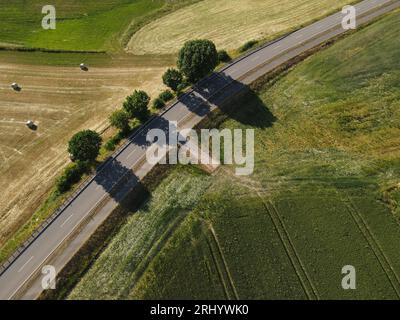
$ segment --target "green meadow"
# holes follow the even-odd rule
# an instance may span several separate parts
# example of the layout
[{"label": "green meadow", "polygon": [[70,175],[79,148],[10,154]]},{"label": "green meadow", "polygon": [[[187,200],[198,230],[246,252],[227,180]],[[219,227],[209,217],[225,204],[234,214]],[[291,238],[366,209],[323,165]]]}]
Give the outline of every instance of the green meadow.
[{"label": "green meadow", "polygon": [[88,51],[120,51],[123,47],[122,41],[127,41],[136,28],[163,11],[168,12],[193,0],[179,0],[172,3],[165,0],[104,0],[100,1],[92,0],[81,1],[75,0],[56,0],[51,3],[56,9],[57,24],[55,30],[42,30],[41,22],[43,18],[42,7],[50,3],[42,0],[32,0],[28,1],[20,0],[9,1],[1,0],[0,5],[0,45],[7,46],[18,46],[59,50]]}]

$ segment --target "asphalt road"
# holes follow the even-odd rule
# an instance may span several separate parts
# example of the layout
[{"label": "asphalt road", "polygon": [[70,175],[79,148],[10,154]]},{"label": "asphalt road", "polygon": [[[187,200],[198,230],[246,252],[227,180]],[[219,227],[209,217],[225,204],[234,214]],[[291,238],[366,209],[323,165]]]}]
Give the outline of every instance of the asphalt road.
[{"label": "asphalt road", "polygon": [[[96,228],[112,211],[129,191],[154,167],[145,161],[145,150],[151,146],[146,143],[146,135],[149,130],[155,128],[167,130],[169,122],[174,121],[178,122],[178,130],[194,126],[226,99],[232,96],[262,75],[294,57],[344,32],[341,23],[343,14],[339,12],[293,33],[279,40],[254,51],[226,67],[221,71],[200,82],[194,89],[174,104],[165,112],[151,121],[122,148],[118,154],[101,169],[91,181],[34,240],[3,272],[0,277],[0,299],[34,298],[41,292],[40,277],[41,267],[53,259],[56,249],[60,267],[67,262]],[[368,22],[379,16],[400,6],[400,0],[366,0],[356,5],[358,25]],[[72,234],[79,234],[75,240],[67,241]],[[20,295],[29,284],[29,294]],[[83,227],[84,221],[89,226]]]}]

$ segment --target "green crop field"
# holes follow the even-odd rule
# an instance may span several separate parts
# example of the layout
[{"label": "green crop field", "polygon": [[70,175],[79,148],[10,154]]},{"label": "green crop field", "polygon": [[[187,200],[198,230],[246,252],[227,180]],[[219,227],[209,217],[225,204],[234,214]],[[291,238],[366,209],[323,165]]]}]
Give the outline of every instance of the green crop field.
[{"label": "green crop field", "polygon": [[[232,166],[221,166],[214,175],[201,174],[192,168],[177,167],[156,190],[146,206],[133,215],[71,292],[68,298],[141,298],[164,299],[168,298],[317,299],[400,299],[400,260],[398,246],[400,237],[399,208],[400,180],[400,54],[397,37],[400,31],[400,12],[396,12],[316,54],[271,82],[263,85],[255,95],[253,91],[235,105],[221,128],[255,128],[255,172],[247,177],[235,176]],[[341,268],[346,265],[354,265],[357,273],[357,290],[343,290]]]}]

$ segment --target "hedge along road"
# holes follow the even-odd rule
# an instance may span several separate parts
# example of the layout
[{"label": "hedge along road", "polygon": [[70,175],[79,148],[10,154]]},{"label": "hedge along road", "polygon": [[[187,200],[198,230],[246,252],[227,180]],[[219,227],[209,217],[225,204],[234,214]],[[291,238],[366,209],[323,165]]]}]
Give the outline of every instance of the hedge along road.
[{"label": "hedge along road", "polygon": [[[195,88],[183,96],[160,115],[151,119],[143,128],[129,139],[128,143],[119,150],[98,172],[90,181],[64,208],[56,217],[25,249],[20,252],[2,272],[0,279],[0,299],[35,298],[43,291],[41,284],[41,267],[46,264],[53,264],[58,271],[69,261],[85,240],[118,205],[127,193],[154,167],[146,161],[146,150],[151,146],[146,143],[146,135],[148,131],[155,128],[167,130],[169,122],[178,122],[178,130],[193,127],[225,100],[235,95],[260,76],[304,52],[332,38],[345,32],[341,25],[343,14],[339,12],[267,45],[266,45],[235,61],[219,72],[212,75],[198,83]],[[366,23],[383,14],[400,7],[400,0],[365,0],[356,5],[357,19],[358,25]],[[72,234],[77,234],[73,241],[67,241]],[[88,218],[93,218],[86,224]]]}]

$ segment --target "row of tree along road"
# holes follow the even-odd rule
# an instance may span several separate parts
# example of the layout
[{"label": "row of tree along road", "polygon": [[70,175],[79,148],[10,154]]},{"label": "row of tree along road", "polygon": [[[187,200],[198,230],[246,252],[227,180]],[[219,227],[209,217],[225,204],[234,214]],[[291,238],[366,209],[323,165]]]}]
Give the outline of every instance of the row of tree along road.
[{"label": "row of tree along road", "polygon": [[[158,97],[153,100],[153,110],[163,108],[167,102],[178,96],[191,84],[195,83],[213,71],[220,62],[228,62],[230,59],[229,55],[224,50],[217,52],[214,43],[208,40],[192,40],[186,42],[179,52],[177,60],[177,68],[169,68],[162,77],[163,82],[169,89],[162,92]],[[57,192],[62,193],[68,191],[75,183],[79,182],[83,174],[88,173],[94,168],[102,146],[102,138],[98,132],[91,130],[84,130],[75,134],[70,140],[68,144],[68,150],[72,163],[68,165],[61,176],[57,179]],[[123,103],[122,108],[115,111],[110,115],[109,119],[110,125],[118,129],[118,133],[106,142],[103,146],[106,150],[111,151],[115,149],[117,145],[135,129],[149,119],[152,113],[149,107],[150,97],[145,91],[139,90],[135,90],[132,94],[127,97]]]}]

